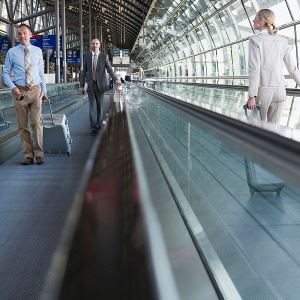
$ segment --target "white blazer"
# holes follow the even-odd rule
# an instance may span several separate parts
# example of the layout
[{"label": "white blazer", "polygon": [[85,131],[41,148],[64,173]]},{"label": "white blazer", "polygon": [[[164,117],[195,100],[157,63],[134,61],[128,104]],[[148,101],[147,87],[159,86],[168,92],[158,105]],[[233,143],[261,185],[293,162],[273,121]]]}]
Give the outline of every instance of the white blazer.
[{"label": "white blazer", "polygon": [[284,63],[289,73],[296,82],[300,85],[300,73],[291,55],[290,49],[287,41],[284,37],[276,35],[270,35],[266,29],[264,29],[255,35],[249,38],[249,88],[248,92],[250,97],[253,97],[257,96],[258,90],[259,87],[276,88],[280,87],[285,88],[285,80],[283,72]]}]

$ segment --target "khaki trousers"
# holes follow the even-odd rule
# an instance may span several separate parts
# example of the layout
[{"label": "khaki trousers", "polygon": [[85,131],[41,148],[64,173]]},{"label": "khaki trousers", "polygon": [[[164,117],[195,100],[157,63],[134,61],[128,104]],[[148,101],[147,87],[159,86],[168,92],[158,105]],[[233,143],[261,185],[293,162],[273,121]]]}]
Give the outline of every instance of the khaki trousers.
[{"label": "khaki trousers", "polygon": [[262,87],[258,89],[258,94],[256,99],[258,104],[261,106],[262,119],[265,121],[280,125],[280,122],[285,100],[286,98],[286,91],[284,87],[272,87],[262,88]]},{"label": "khaki trousers", "polygon": [[[40,85],[31,89],[27,89],[19,87],[20,91],[24,96],[24,100],[16,100],[14,97],[14,103],[17,117],[18,129],[21,141],[22,148],[24,156],[32,158],[37,156],[42,157],[44,156],[43,149],[43,127],[41,119],[42,93]],[[29,119],[31,124],[32,134],[29,127],[29,126]]]}]

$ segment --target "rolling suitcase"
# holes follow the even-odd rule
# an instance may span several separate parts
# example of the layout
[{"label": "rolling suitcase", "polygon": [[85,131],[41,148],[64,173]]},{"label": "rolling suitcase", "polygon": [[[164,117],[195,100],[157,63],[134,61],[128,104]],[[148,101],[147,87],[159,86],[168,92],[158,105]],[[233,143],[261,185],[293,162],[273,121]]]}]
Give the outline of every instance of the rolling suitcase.
[{"label": "rolling suitcase", "polygon": [[[285,184],[283,183],[277,178],[265,170],[246,158],[244,158],[245,169],[247,181],[249,189],[251,195],[254,195],[254,193],[260,193],[275,192],[279,196],[282,189],[284,188]],[[248,121],[255,118],[259,115],[260,119],[262,119],[261,111],[260,106],[256,106],[255,110],[251,110],[244,104],[243,108]]]},{"label": "rolling suitcase", "polygon": [[248,108],[247,104],[246,103],[243,107],[243,108],[245,112],[246,117],[248,121],[252,120],[259,117],[258,116],[259,114],[259,116],[262,121],[262,116],[260,106],[258,105],[256,105],[256,108],[252,110]]},{"label": "rolling suitcase", "polygon": [[68,120],[65,114],[53,114],[51,106],[50,99],[48,100],[49,106],[49,114],[42,114],[43,126],[43,142],[44,152],[50,154],[65,154],[70,155],[71,151],[72,141],[68,124]]},{"label": "rolling suitcase", "polygon": [[124,101],[125,103],[126,92],[122,85],[120,85],[116,87],[113,97],[113,100],[116,104],[116,112],[120,112],[123,111]]}]

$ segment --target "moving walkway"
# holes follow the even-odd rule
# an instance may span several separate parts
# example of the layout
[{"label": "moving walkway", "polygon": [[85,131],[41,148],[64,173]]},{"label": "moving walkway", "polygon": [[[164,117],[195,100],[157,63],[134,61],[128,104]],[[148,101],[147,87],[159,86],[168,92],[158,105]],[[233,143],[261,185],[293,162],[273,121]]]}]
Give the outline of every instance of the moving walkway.
[{"label": "moving walkway", "polygon": [[[126,110],[118,113],[112,112],[107,128],[101,134],[99,148],[95,151],[86,171],[85,181],[76,197],[50,270],[46,287],[43,295],[45,299],[92,297],[117,299],[121,294],[129,299],[298,299],[300,294],[299,275],[300,258],[297,250],[300,213],[299,181],[300,176],[299,159],[300,147],[298,142],[284,136],[285,131],[261,128],[154,91],[131,87],[126,96]],[[280,193],[268,192],[251,193],[247,180],[245,158],[253,164],[257,181],[271,185],[279,181],[285,185]]]}]

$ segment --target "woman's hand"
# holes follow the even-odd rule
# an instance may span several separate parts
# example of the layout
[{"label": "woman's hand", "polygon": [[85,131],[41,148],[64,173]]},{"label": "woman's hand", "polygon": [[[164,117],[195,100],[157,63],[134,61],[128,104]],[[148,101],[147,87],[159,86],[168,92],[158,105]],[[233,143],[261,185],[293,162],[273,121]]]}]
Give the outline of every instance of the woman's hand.
[{"label": "woman's hand", "polygon": [[253,109],[255,109],[256,105],[256,101],[255,97],[250,97],[248,98],[247,107],[252,110]]}]

